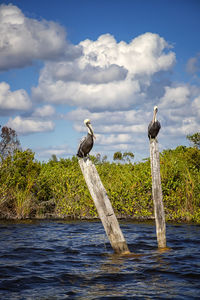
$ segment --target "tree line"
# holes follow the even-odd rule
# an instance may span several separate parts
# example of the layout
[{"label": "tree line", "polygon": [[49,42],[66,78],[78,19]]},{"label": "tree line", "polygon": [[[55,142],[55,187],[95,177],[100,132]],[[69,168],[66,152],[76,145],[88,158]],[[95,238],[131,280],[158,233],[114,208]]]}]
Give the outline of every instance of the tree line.
[{"label": "tree line", "polygon": [[[54,154],[48,162],[40,162],[36,160],[33,152],[29,149],[22,151],[19,140],[15,131],[11,128],[1,127],[0,154],[0,218],[46,218],[50,217],[59,218],[97,218],[97,213],[93,201],[89,193],[79,166],[77,157],[57,159]],[[175,149],[168,149],[160,153],[160,163],[164,206],[167,221],[188,221],[200,223],[200,132],[186,137],[192,142],[192,147],[179,146]],[[133,163],[134,155],[131,151],[122,153],[119,151],[113,155],[113,162],[108,162],[106,156],[101,157],[99,154],[91,157],[96,166],[98,172],[104,185],[112,204],[118,218],[149,219],[153,218],[153,210],[150,160],[147,158],[141,162]]]}]

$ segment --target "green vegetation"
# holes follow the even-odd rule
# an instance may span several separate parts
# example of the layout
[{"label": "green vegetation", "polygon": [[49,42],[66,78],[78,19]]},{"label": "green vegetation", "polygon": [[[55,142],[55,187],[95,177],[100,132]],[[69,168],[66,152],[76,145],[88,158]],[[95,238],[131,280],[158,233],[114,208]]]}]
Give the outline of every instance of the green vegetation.
[{"label": "green vegetation", "polygon": [[[43,163],[38,162],[34,157],[34,153],[30,150],[22,151],[16,148],[12,154],[1,155],[0,166],[0,218],[35,218],[51,217],[90,218],[97,217],[97,213],[86,185],[78,163],[78,159],[75,156],[70,159],[62,159],[58,160],[54,154],[49,162]],[[115,156],[117,162],[108,162],[104,156],[101,160],[100,155],[91,158],[95,164],[115,211],[117,217],[145,219],[153,217],[153,206],[151,188],[151,176],[150,163],[149,159],[138,163],[130,163],[133,157],[132,153],[119,154],[119,151]],[[194,145],[194,147],[188,147],[180,146],[173,150],[165,150],[160,154],[160,158],[163,198],[166,216],[166,220],[171,221],[188,221],[200,223],[200,149]],[[123,163],[119,162],[121,159]]]},{"label": "green vegetation", "polygon": [[[54,217],[91,218],[97,216],[96,210],[86,185],[76,157],[69,159],[51,160],[46,163],[40,163],[34,159],[34,155],[31,150],[22,151],[16,150],[13,156],[8,156],[1,162],[0,169],[0,218]],[[163,198],[167,220],[186,221],[192,221],[200,223],[200,150],[194,147],[188,148],[181,146],[173,150],[165,150],[160,155]],[[118,217],[133,218],[153,218],[153,206],[151,192],[151,183],[150,164],[149,159],[143,162],[133,164],[129,163],[122,164],[118,163],[101,162],[97,161],[96,166],[102,181],[106,189],[116,214]],[[91,158],[95,161],[95,157]]]},{"label": "green vegetation", "polygon": [[191,143],[192,141],[192,144],[196,147],[200,149],[200,133],[198,132],[192,135],[187,135],[188,141],[189,139]]}]

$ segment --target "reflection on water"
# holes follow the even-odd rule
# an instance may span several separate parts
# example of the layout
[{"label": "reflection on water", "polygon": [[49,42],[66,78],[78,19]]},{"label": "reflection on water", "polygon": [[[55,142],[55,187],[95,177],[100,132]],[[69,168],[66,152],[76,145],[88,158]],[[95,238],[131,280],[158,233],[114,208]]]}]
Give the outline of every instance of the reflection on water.
[{"label": "reflection on water", "polygon": [[194,225],[167,225],[167,244],[169,248],[164,251],[158,251],[155,233],[155,227],[153,223],[120,223],[121,227],[131,251],[135,254],[122,256],[114,254],[100,222],[76,222],[54,221],[27,221],[18,223],[8,222],[0,222],[0,299],[31,299],[154,299],[198,299],[200,271],[200,245],[199,240],[200,226]]}]

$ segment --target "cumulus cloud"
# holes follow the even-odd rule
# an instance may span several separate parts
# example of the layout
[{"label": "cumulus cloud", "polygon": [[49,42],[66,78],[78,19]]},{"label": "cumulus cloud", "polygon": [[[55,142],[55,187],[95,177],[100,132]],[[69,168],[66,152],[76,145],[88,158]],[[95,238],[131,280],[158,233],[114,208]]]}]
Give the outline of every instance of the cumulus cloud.
[{"label": "cumulus cloud", "polygon": [[132,139],[130,134],[110,134],[109,136],[105,135],[101,135],[100,134],[98,143],[101,144],[105,145],[122,144],[126,144],[132,142]]},{"label": "cumulus cloud", "polygon": [[28,95],[26,91],[22,89],[11,92],[10,87],[6,82],[1,82],[0,85],[0,110],[4,115],[6,111],[8,113],[10,112],[8,111],[13,111],[18,110],[16,111],[23,110],[25,110],[23,111],[30,109],[31,105],[31,102]]},{"label": "cumulus cloud", "polygon": [[188,61],[186,67],[187,72],[193,75],[194,75],[200,71],[200,52],[198,53],[197,53],[195,57],[191,57]]},{"label": "cumulus cloud", "polygon": [[129,108],[133,104],[140,102],[142,95],[139,94],[139,86],[137,82],[133,82],[130,80],[125,80],[127,81],[113,82],[106,84],[89,84],[91,85],[82,84],[79,82],[73,82],[65,83],[62,81],[57,81],[54,83],[41,82],[38,88],[33,89],[33,97],[45,101],[47,98],[49,102],[53,103],[62,104],[66,104],[72,106],[86,107],[92,110],[98,109],[103,110],[108,109],[112,110],[116,109]]},{"label": "cumulus cloud", "polygon": [[32,133],[43,132],[52,131],[54,128],[54,123],[51,121],[41,121],[36,119],[30,118],[28,119],[27,117],[26,119],[19,116],[18,116],[14,118],[15,119],[10,118],[6,125],[7,126],[13,128],[18,134],[22,135],[26,135]]},{"label": "cumulus cloud", "polygon": [[172,108],[170,109],[176,108],[182,106],[187,103],[190,95],[190,91],[188,87],[181,85],[183,86],[171,87],[165,87],[165,92],[164,96],[160,99],[160,107],[163,108]]},{"label": "cumulus cloud", "polygon": [[79,56],[81,52],[81,48],[69,44],[66,40],[66,33],[63,27],[54,22],[44,21],[46,20],[38,21],[38,20],[25,17],[21,10],[17,7],[11,4],[7,5],[2,4],[0,7],[0,70],[8,70],[12,68],[20,68],[32,64],[34,60],[48,60],[57,59],[61,57],[65,57],[65,59],[71,59]]},{"label": "cumulus cloud", "polygon": [[33,113],[32,116],[35,117],[39,117],[43,118],[45,117],[49,117],[55,114],[55,110],[54,107],[53,107],[50,105],[45,105],[41,107],[37,107]]},{"label": "cumulus cloud", "polygon": [[[95,148],[97,152],[106,148],[106,151],[128,151],[132,151],[140,157],[142,152],[148,156],[148,142],[147,131],[148,125],[152,118],[153,114],[153,105],[147,103],[139,108],[130,110],[95,112],[85,109],[79,108],[70,112],[66,116],[66,118],[73,121],[74,125],[74,129],[82,134],[87,131],[82,121],[86,118],[90,118],[97,138],[95,142]],[[200,127],[200,104],[199,91],[190,86],[181,84],[165,88],[165,93],[156,104],[158,105],[158,118],[161,123],[161,130],[159,134],[160,149],[171,147],[179,142],[189,134],[197,132]]]},{"label": "cumulus cloud", "polygon": [[192,104],[192,108],[193,108],[195,114],[200,118],[200,96],[196,98],[195,98]]},{"label": "cumulus cloud", "polygon": [[[87,132],[82,120],[90,118],[97,137],[93,151],[131,151],[141,153],[148,153],[149,149],[147,133],[148,124],[152,118],[154,105],[158,105],[158,116],[162,127],[159,133],[159,143],[165,148],[172,140],[177,142],[177,137],[182,137],[200,130],[200,105],[199,90],[189,85],[179,84],[172,84],[167,78],[176,61],[175,54],[171,46],[159,34],[146,33],[134,38],[128,43],[124,41],[117,42],[113,35],[107,34],[102,35],[95,41],[88,39],[81,42],[77,45],[70,44],[66,39],[66,33],[63,27],[54,22],[27,18],[18,7],[11,5],[0,5],[0,70],[8,70],[12,68],[20,68],[31,64],[36,60],[43,60],[45,64],[40,73],[38,85],[32,88],[32,96],[38,106],[31,114],[31,100],[24,89],[11,91],[10,86],[4,82],[0,83],[0,110],[2,114],[14,112],[23,112],[28,111],[27,118],[18,116],[9,119],[7,125],[23,135],[54,130],[54,123],[49,119],[55,116],[54,105],[60,104],[72,107],[73,110],[66,115],[66,119],[73,122],[74,130],[82,134]],[[73,152],[65,146],[37,149],[41,157],[54,154],[61,156]],[[188,60],[187,71],[194,75],[200,70],[199,63],[200,53]],[[42,106],[41,103],[48,103]]]},{"label": "cumulus cloud", "polygon": [[171,135],[174,136],[185,136],[192,133],[197,132],[199,127],[199,122],[193,117],[188,117],[190,118],[185,118],[178,124],[181,126],[172,127],[174,126],[168,126],[165,131]]},{"label": "cumulus cloud", "polygon": [[62,145],[58,147],[39,148],[36,149],[39,158],[45,158],[49,157],[49,159],[52,155],[56,155],[58,158],[61,157],[72,155],[73,155],[73,151],[66,145]]},{"label": "cumulus cloud", "polygon": [[146,33],[134,39],[129,44],[123,41],[118,43],[112,35],[108,34],[102,35],[95,41],[87,40],[83,41],[78,45],[82,47],[83,53],[75,62],[60,61],[59,63],[47,63],[41,72],[38,86],[32,89],[33,97],[38,100],[45,101],[47,100],[52,103],[59,103],[86,108],[90,110],[111,110],[130,109],[135,105],[145,102],[147,97],[145,89],[151,85],[152,76],[161,71],[167,71],[171,69],[175,62],[175,54],[170,50],[170,46],[163,38],[156,34]]},{"label": "cumulus cloud", "polygon": [[123,41],[117,43],[115,39],[112,35],[108,34],[103,35],[98,38],[97,41],[86,40],[80,43],[83,48],[83,52],[84,54],[81,58],[81,65],[85,65],[90,64],[94,66],[100,66],[104,67],[111,64],[117,64],[125,67],[130,72],[131,76],[139,73],[148,74],[150,75],[161,70],[167,70],[174,64],[175,60],[175,54],[172,52],[165,53],[164,51],[170,47],[166,41],[163,38],[156,34],[150,33],[146,33],[133,39],[129,44]]},{"label": "cumulus cloud", "polygon": [[161,136],[163,139],[163,144],[166,148],[166,144],[173,140],[171,139],[176,139],[176,143],[182,138],[186,137],[186,135],[191,134],[198,131],[200,127],[200,112],[199,91],[192,86],[180,84],[172,87],[166,87],[165,91],[165,95],[160,99],[159,106],[159,112],[161,120],[162,125]]},{"label": "cumulus cloud", "polygon": [[80,70],[80,66],[78,65],[76,60],[76,62],[72,63],[67,62],[69,63],[64,62],[60,63],[54,63],[48,64],[48,70],[52,75],[54,80],[71,81],[76,81],[80,82],[84,84],[91,84],[89,83],[101,84],[125,79],[126,75],[127,75],[128,71],[124,68],[115,64],[111,64],[111,65],[104,68],[97,66],[91,66],[90,64],[86,65],[83,69]]},{"label": "cumulus cloud", "polygon": [[148,119],[150,120],[150,114],[141,110],[119,111],[110,112],[112,111],[98,112],[94,113],[89,111],[85,109],[78,109],[70,112],[66,115],[66,119],[73,120],[75,124],[74,127],[78,132],[85,132],[85,127],[83,123],[83,118],[89,118],[94,126],[95,132],[100,133],[110,133],[114,132],[117,133],[140,132],[145,132],[145,125]]}]

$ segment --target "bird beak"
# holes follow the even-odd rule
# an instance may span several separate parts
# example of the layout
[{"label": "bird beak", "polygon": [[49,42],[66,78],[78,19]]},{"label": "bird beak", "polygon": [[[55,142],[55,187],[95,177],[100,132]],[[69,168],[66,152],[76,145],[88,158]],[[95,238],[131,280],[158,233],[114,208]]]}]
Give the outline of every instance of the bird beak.
[{"label": "bird beak", "polygon": [[88,126],[89,127],[92,134],[94,138],[95,139],[96,139],[96,135],[95,137],[94,133],[91,123],[89,123]]}]

